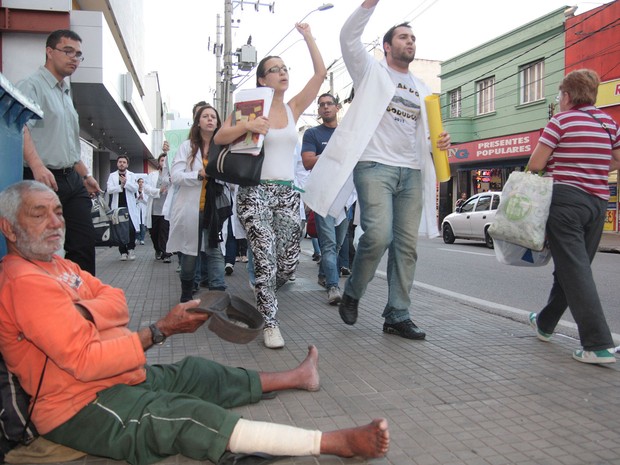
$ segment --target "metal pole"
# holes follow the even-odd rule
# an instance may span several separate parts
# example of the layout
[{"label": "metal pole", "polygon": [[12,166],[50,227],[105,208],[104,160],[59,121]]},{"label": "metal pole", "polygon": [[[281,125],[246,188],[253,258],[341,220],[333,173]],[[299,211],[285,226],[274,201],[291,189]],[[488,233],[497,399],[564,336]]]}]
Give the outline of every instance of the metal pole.
[{"label": "metal pole", "polygon": [[224,49],[224,81],[223,102],[221,116],[222,119],[226,119],[232,107],[232,57],[231,34],[232,8],[232,0],[225,0]]},{"label": "metal pole", "polygon": [[221,29],[220,14],[217,14],[216,19],[216,42],[215,46],[216,64],[216,93],[214,105],[217,110],[220,114],[222,118],[224,114],[223,112],[222,87],[223,83],[222,74],[221,58],[222,58]]}]

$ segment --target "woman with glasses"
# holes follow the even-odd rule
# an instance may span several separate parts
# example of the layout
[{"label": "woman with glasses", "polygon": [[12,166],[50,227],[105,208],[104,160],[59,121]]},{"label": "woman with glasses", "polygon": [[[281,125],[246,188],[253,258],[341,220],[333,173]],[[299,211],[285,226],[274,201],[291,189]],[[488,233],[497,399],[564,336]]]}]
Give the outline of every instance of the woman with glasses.
[{"label": "woman with glasses", "polygon": [[326,76],[326,67],[307,23],[297,23],[296,28],[306,42],[315,72],[301,91],[285,103],[284,95],[289,86],[289,70],[279,56],[266,56],[258,65],[256,75],[257,87],[270,87],[275,90],[269,115],[232,125],[232,115],[228,117],[214,139],[217,144],[229,144],[248,131],[265,135],[264,144],[265,159],[263,164],[260,185],[251,187],[240,187],[237,197],[237,210],[238,216],[245,229],[253,255],[256,279],[255,290],[257,306],[265,318],[264,343],[269,348],[276,349],[285,346],[276,316],[278,306],[276,290],[288,281],[297,266],[300,250],[300,194],[294,187],[294,155],[297,138],[296,122],[301,114],[315,99]]},{"label": "woman with glasses", "polygon": [[591,263],[597,251],[606,219],[607,205],[610,197],[608,172],[620,166],[620,127],[611,117],[594,106],[599,85],[599,77],[594,71],[583,69],[569,72],[561,82],[559,98],[560,111],[547,124],[529,161],[529,169],[533,172],[544,170],[553,177],[553,193],[546,230],[554,264],[553,283],[547,303],[539,313],[531,313],[529,319],[539,339],[545,342],[550,340],[557,324],[568,306],[577,325],[582,348],[573,351],[573,358],[581,362],[597,364],[616,362],[614,342],[603,311],[591,269]]}]

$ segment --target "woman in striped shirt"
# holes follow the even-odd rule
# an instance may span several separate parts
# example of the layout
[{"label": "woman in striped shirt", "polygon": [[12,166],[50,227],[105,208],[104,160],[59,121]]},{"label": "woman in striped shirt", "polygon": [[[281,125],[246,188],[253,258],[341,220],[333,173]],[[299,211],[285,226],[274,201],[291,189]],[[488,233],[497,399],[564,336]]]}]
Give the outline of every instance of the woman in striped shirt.
[{"label": "woman in striped shirt", "polygon": [[553,195],[547,227],[548,240],[554,262],[554,281],[547,304],[538,314],[530,313],[530,322],[540,340],[548,341],[568,305],[578,328],[582,349],[574,351],[573,358],[584,363],[615,363],[614,342],[603,311],[592,274],[591,263],[596,253],[606,218],[607,203],[609,199],[608,176],[610,169],[616,169],[620,163],[620,127],[610,116],[594,107],[600,78],[594,71],[584,69],[570,72],[562,81],[558,98],[560,110],[547,124],[529,161],[529,170],[534,171],[544,170],[554,178]]}]

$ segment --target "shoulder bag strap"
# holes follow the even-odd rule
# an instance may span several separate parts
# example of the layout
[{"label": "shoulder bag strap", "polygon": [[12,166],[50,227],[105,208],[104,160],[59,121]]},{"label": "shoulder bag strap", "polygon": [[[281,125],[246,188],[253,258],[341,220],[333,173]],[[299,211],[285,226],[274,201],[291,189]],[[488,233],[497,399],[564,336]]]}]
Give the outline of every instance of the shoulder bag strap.
[{"label": "shoulder bag strap", "polygon": [[586,113],[596,120],[606,132],[607,132],[610,139],[610,143],[611,143],[613,148],[613,141],[612,136],[610,130],[608,126],[605,122],[602,121],[593,114],[587,111],[583,110],[578,110]]}]

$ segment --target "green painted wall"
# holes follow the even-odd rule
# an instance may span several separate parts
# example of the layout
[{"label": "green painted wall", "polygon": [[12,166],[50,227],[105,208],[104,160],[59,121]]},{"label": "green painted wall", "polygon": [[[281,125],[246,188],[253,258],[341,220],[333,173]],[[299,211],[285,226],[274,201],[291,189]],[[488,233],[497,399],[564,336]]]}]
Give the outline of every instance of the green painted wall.
[{"label": "green painted wall", "polygon": [[[564,75],[564,7],[467,52],[443,62],[441,66],[441,90],[442,114],[446,130],[451,134],[453,144],[536,130],[545,126],[549,117],[549,105],[553,104],[558,93],[558,85]],[[544,99],[530,104],[520,105],[520,67],[544,58]],[[495,76],[495,112],[476,116],[476,81]],[[449,118],[449,92],[459,87],[461,88],[461,118]]]}]

